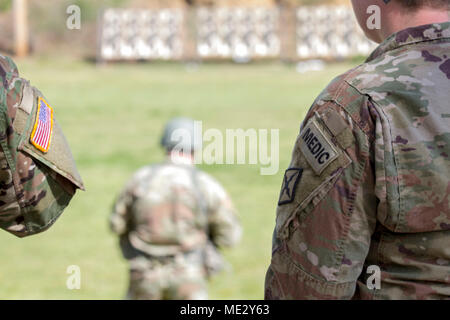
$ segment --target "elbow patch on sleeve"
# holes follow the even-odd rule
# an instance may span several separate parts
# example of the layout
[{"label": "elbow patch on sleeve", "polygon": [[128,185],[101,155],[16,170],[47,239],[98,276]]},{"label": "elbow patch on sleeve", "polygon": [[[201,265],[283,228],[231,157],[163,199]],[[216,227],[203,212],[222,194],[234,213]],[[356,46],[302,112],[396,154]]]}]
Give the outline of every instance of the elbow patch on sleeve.
[{"label": "elbow patch on sleeve", "polygon": [[342,283],[332,282],[313,276],[294,263],[285,250],[285,248],[280,247],[273,255],[272,263],[267,272],[265,282],[265,299],[270,300],[310,300],[351,299],[355,291],[356,283],[352,282],[346,282]]}]

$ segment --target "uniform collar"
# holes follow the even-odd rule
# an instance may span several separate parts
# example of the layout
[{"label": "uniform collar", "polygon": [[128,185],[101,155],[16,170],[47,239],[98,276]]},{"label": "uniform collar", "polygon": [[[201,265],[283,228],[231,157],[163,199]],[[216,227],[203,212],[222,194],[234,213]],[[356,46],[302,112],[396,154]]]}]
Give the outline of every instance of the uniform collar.
[{"label": "uniform collar", "polygon": [[400,31],[390,36],[382,43],[375,49],[366,61],[369,62],[386,53],[386,52],[394,50],[402,46],[412,44],[441,39],[450,39],[450,22],[443,23],[437,23],[419,26],[406,29]]}]

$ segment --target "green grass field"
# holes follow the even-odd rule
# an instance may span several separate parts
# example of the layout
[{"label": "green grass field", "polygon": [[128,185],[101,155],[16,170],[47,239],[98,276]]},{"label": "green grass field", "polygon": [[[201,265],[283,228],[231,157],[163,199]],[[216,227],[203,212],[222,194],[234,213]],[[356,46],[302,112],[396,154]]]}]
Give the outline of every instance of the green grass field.
[{"label": "green grass field", "polygon": [[[215,299],[262,299],[265,273],[270,260],[272,230],[274,226],[276,204],[284,170],[289,164],[292,148],[301,121],[314,98],[332,78],[354,65],[350,63],[331,64],[323,71],[301,74],[295,73],[295,67],[276,63],[243,65],[221,64],[205,64],[198,66],[162,63],[154,64],[120,64],[97,67],[88,63],[56,57],[52,59],[43,57],[16,61],[22,76],[27,78],[45,94],[66,134],[88,191],[78,193],[57,223],[48,232],[29,238],[19,239],[0,231],[0,299],[122,299],[126,290],[128,274],[126,262],[121,258],[116,239],[109,231],[107,221],[114,198],[133,171],[146,164],[163,160],[163,154],[158,144],[161,130],[168,119],[175,116],[187,116],[202,120],[204,128],[280,129],[280,171],[274,176],[261,176],[257,165],[230,165],[200,166],[217,178],[231,194],[244,228],[243,240],[238,247],[224,251],[233,269],[214,278],[210,284],[210,298]],[[66,269],[70,265],[81,266],[81,290],[68,290]]]}]

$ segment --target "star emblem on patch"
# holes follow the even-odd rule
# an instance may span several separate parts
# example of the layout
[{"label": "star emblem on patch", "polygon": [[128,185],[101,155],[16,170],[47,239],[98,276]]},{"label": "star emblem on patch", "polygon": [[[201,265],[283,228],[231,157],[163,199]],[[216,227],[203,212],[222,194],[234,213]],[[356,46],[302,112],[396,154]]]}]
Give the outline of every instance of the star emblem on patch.
[{"label": "star emblem on patch", "polygon": [[285,172],[279,198],[278,205],[282,205],[287,204],[293,202],[295,195],[297,185],[300,180],[302,176],[303,169],[299,168],[288,168]]}]

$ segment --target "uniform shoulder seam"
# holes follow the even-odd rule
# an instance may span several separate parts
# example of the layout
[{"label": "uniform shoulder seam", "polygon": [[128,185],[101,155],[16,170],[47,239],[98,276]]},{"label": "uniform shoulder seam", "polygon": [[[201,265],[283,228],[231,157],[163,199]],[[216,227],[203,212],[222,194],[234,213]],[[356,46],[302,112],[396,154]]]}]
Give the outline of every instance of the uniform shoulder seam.
[{"label": "uniform shoulder seam", "polygon": [[363,132],[367,139],[367,141],[370,141],[369,134],[363,129],[358,121],[354,117],[345,107],[342,103],[338,101],[338,98],[341,94],[345,88],[350,87],[356,90],[358,94],[362,97],[370,97],[369,95],[360,91],[360,90],[350,83],[350,79],[352,79],[356,74],[360,72],[360,69],[366,64],[361,64],[348,72],[341,81],[341,82],[329,101],[334,103],[340,107],[345,113],[349,115],[355,125]]},{"label": "uniform shoulder seam", "polygon": [[337,99],[337,98],[340,94],[346,85],[349,85],[348,79],[353,78],[356,73],[360,72],[359,69],[364,65],[362,64],[348,71],[347,72],[347,73],[343,75],[343,77],[340,81],[340,83],[334,92],[334,93],[329,100],[338,102]]}]

